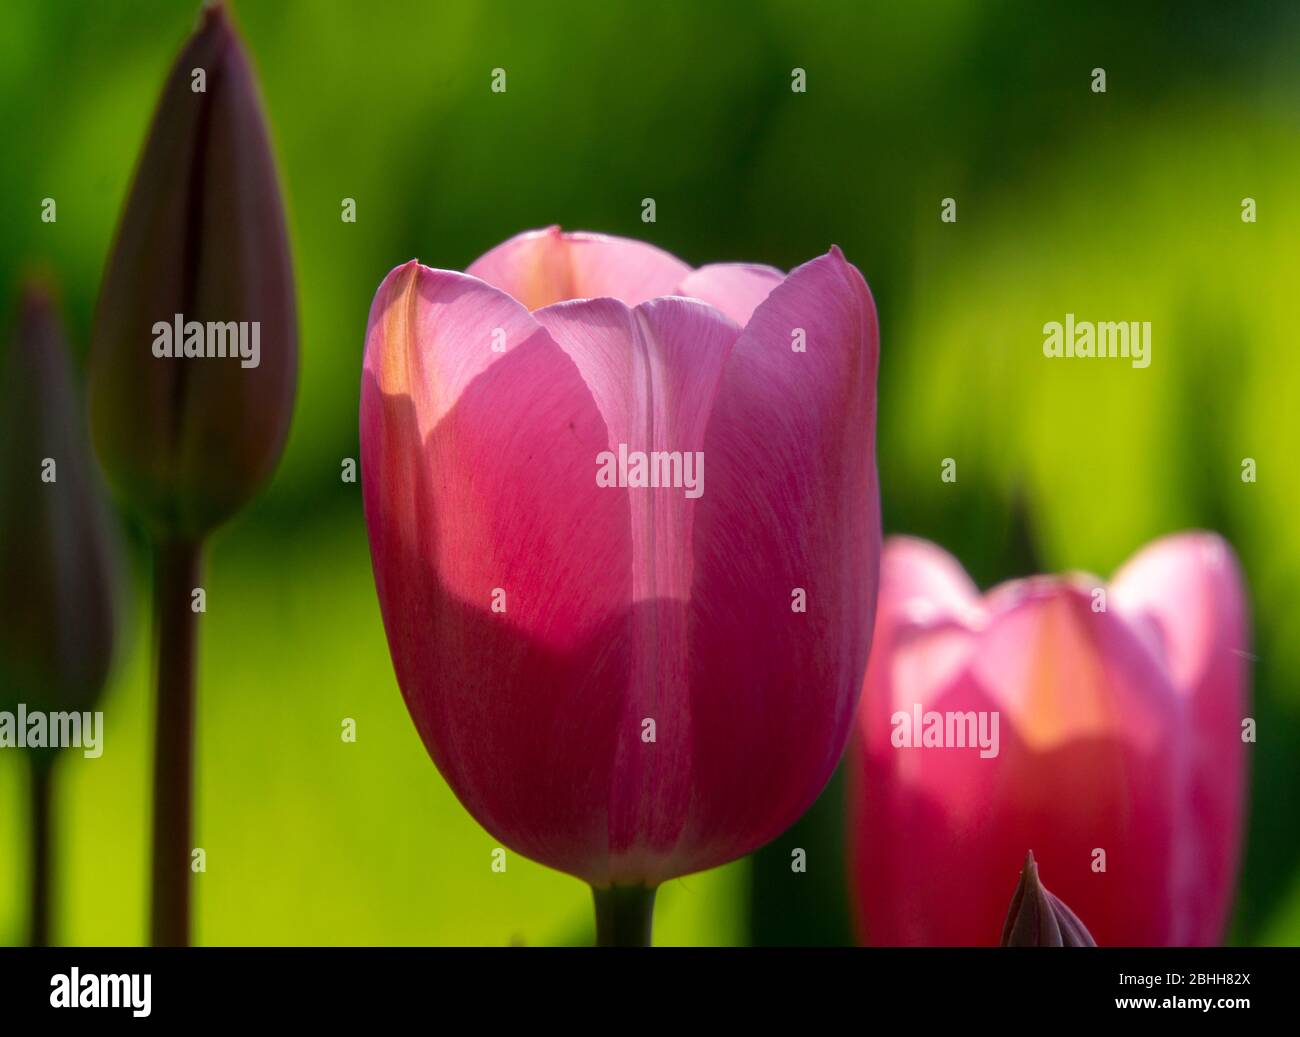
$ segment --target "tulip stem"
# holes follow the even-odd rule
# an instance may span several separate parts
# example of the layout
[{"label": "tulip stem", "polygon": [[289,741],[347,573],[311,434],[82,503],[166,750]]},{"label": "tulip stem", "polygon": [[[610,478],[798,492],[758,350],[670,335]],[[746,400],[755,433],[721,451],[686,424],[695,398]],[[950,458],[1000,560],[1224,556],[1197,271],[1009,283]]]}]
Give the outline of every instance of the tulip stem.
[{"label": "tulip stem", "polygon": [[598,947],[651,947],[653,912],[656,888],[641,886],[612,886],[604,889],[593,887],[596,916],[596,943]]},{"label": "tulip stem", "polygon": [[49,946],[51,926],[52,873],[53,861],[53,832],[52,799],[54,754],[43,753],[32,758],[31,788],[32,836],[30,867],[30,919],[29,946],[40,947]]},{"label": "tulip stem", "polygon": [[192,593],[198,585],[202,551],[199,543],[163,542],[156,549],[154,579],[154,628],[157,695],[155,737],[151,941],[154,946],[187,946],[190,938],[190,856],[192,848],[192,807],[195,722],[195,671],[198,618],[192,607]]}]

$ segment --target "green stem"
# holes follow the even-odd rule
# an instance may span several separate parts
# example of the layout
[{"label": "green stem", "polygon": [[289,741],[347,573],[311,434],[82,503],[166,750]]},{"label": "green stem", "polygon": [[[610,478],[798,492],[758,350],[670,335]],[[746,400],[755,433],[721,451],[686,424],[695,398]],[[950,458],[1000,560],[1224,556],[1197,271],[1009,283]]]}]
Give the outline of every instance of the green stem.
[{"label": "green stem", "polygon": [[154,578],[154,619],[157,698],[155,731],[151,941],[154,946],[187,946],[190,938],[190,856],[192,848],[192,809],[195,708],[195,666],[197,651],[197,615],[192,609],[192,592],[198,585],[202,551],[200,544],[170,542],[157,545]]},{"label": "green stem", "polygon": [[592,887],[595,905],[597,937],[596,944],[600,947],[651,947],[653,912],[656,888],[642,886],[612,886],[604,889]]},{"label": "green stem", "polygon": [[31,818],[32,828],[30,890],[30,918],[29,945],[36,947],[48,946],[50,941],[53,855],[53,821],[52,798],[54,754],[42,753],[33,757],[31,772]]}]

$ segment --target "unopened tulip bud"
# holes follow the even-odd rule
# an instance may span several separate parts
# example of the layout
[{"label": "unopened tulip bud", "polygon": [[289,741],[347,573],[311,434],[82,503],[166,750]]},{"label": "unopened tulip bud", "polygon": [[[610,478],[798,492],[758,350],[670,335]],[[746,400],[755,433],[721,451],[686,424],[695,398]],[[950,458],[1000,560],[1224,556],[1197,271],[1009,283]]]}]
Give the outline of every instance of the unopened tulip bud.
[{"label": "unopened tulip bud", "polygon": [[145,517],[157,535],[194,541],[242,507],[270,475],[281,453],[291,416],[297,373],[295,300],[285,219],[270,145],[253,71],[222,5],[205,7],[199,26],[171,70],[149,132],[104,277],[93,334],[90,393],[92,427],[99,456],[117,491]]},{"label": "unopened tulip bud", "polygon": [[297,371],[296,318],[287,231],[271,148],[252,69],[223,7],[217,2],[204,8],[198,28],[171,69],[139,163],[101,289],[91,359],[91,420],[99,457],[120,495],[146,519],[156,542],[155,603],[157,702],[154,767],[154,828],[151,938],[156,946],[188,943],[195,695],[196,620],[189,603],[201,569],[203,536],[246,504],[270,475],[281,453],[291,418]]},{"label": "unopened tulip bud", "polygon": [[1026,857],[1025,863],[1004,924],[1001,940],[1001,946],[1038,947],[1094,947],[1096,943],[1084,924],[1064,902],[1042,886],[1037,865],[1031,850]]},{"label": "unopened tulip bud", "polygon": [[0,352],[0,515],[0,708],[10,709],[22,702],[32,711],[82,711],[91,705],[103,686],[110,666],[114,631],[114,573],[106,513],[90,454],[80,399],[74,385],[66,345],[54,304],[46,290],[31,284],[23,293],[17,327]]},{"label": "unopened tulip bud", "polygon": [[[115,566],[107,515],[59,320],[49,292],[33,284],[22,295],[16,332],[0,345],[0,566],[0,711],[15,713],[78,715],[89,710],[105,683],[110,667],[115,629]],[[49,943],[53,912],[53,766],[57,744],[52,731],[43,744],[27,745],[31,766],[30,905],[29,940],[34,946]]]}]

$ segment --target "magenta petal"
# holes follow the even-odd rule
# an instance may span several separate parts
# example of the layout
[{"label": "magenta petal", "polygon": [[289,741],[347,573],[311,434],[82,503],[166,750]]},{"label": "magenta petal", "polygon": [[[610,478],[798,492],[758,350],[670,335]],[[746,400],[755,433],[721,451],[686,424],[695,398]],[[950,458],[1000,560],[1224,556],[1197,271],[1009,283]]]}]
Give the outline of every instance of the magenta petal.
[{"label": "magenta petal", "polygon": [[[615,298],[567,302],[537,310],[533,316],[575,363],[592,393],[609,432],[608,450],[616,455],[622,445],[629,451],[699,453],[722,367],[740,330],[714,309],[692,300],[664,297],[630,310]],[[633,589],[637,601],[662,597],[681,602],[690,596],[692,510],[698,498],[682,489],[651,489],[640,494],[647,506],[632,509]]]},{"label": "magenta petal", "polygon": [[1122,610],[1134,616],[1155,620],[1171,672],[1180,689],[1191,694],[1224,692],[1237,708],[1245,675],[1241,660],[1249,653],[1244,590],[1237,561],[1230,547],[1221,537],[1208,533],[1182,533],[1156,540],[1122,566],[1112,582],[1112,600]]},{"label": "magenta petal", "polygon": [[753,312],[785,278],[785,274],[773,267],[753,264],[714,264],[702,267],[692,272],[681,282],[676,294],[697,298],[717,308],[742,327],[747,324]]},{"label": "magenta petal", "polygon": [[[925,539],[891,535],[882,550],[872,655],[865,680],[869,689],[874,683],[889,709],[910,709],[914,702],[926,703],[928,696],[940,692],[956,672],[965,666],[976,639],[974,627],[983,613],[978,590],[958,561],[949,553]],[[889,688],[898,688],[902,697],[895,701]]]},{"label": "magenta petal", "polygon": [[1245,592],[1236,558],[1224,539],[1209,533],[1185,533],[1159,539],[1134,556],[1117,574],[1111,590],[1112,606],[1156,631],[1156,641],[1188,710],[1191,789],[1183,867],[1185,903],[1181,913],[1189,925],[1180,942],[1214,945],[1223,938],[1236,877],[1245,803],[1246,749],[1242,739],[1242,722],[1248,711],[1248,670],[1249,636]]},{"label": "magenta petal", "polygon": [[664,250],[632,239],[582,232],[562,232],[558,226],[519,234],[481,256],[465,272],[503,290],[531,311],[565,300],[605,297],[615,298],[630,306],[671,293],[692,268]]},{"label": "magenta petal", "polygon": [[[800,815],[821,790],[840,757],[860,688],[869,645],[879,556],[880,518],[875,462],[875,383],[878,343],[874,304],[861,275],[835,250],[798,268],[757,309],[726,361],[705,440],[709,479],[694,522],[694,587],[689,618],[700,648],[692,660],[696,783],[705,790],[693,823],[718,863],[777,835]],[[794,329],[803,329],[807,352],[792,350]]]},{"label": "magenta petal", "polygon": [[890,644],[902,627],[928,627],[952,620],[963,624],[972,622],[983,610],[978,589],[957,560],[949,553],[931,542],[915,537],[893,536],[883,545],[876,636],[878,644]]},{"label": "magenta petal", "polygon": [[650,746],[633,737],[621,738],[609,803],[611,874],[616,878],[653,881],[706,867],[715,861],[700,859],[695,845],[680,842],[692,804],[694,781],[692,754],[702,749],[695,739],[689,658],[701,649],[690,642],[686,620],[693,579],[692,542],[694,516],[709,488],[698,458],[721,369],[740,330],[717,311],[695,300],[657,299],[631,310],[614,299],[568,302],[538,310],[534,316],[583,373],[609,430],[608,450],[691,455],[692,487],[605,488],[603,492],[627,497],[630,506],[632,592],[627,627],[621,632],[632,667],[621,686],[610,690],[623,703],[622,731],[638,735],[646,718],[656,721],[656,742]]},{"label": "magenta petal", "polygon": [[1058,577],[1038,577],[1002,585],[985,596],[992,613],[971,666],[978,681],[989,689],[1007,721],[1014,724],[1024,740],[1035,749],[1046,753],[1072,740],[1103,739],[1132,742],[1145,752],[1153,752],[1177,727],[1170,716],[1175,703],[1170,679],[1128,622],[1114,610],[1094,611],[1089,589]]},{"label": "magenta petal", "polygon": [[364,496],[377,589],[399,685],[426,746],[461,802],[506,846],[570,873],[599,880],[607,857],[606,803],[611,785],[623,704],[609,689],[618,686],[630,665],[622,635],[631,593],[631,549],[627,495],[595,487],[593,458],[607,444],[606,426],[577,368],[518,303],[476,279],[411,263],[392,272],[376,294],[368,331],[360,418]]}]

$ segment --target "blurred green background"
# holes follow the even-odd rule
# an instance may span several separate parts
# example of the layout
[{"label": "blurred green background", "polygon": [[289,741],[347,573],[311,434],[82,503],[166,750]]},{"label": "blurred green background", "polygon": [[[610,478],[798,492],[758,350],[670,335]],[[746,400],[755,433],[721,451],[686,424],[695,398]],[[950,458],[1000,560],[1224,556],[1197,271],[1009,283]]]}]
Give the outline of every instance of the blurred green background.
[{"label": "blurred green background", "polygon": [[[386,271],[409,258],[456,269],[516,231],[551,224],[644,237],[694,263],[745,259],[790,268],[838,243],[871,282],[882,326],[879,455],[886,532],[915,532],[953,549],[982,585],[1037,569],[1109,571],[1150,538],[1188,526],[1219,529],[1239,550],[1255,617],[1255,745],[1248,847],[1232,940],[1249,943],[1300,943],[1300,636],[1300,544],[1294,451],[1300,447],[1300,64],[1300,10],[1293,5],[1152,4],[693,2],[440,3],[242,0],[231,5],[260,75],[287,198],[301,309],[301,387],[289,448],[269,491],[214,540],[201,642],[197,837],[209,860],[195,887],[198,943],[578,943],[592,940],[590,896],[583,884],[511,855],[505,875],[491,872],[493,842],[459,806],[428,759],[396,690],[375,599],[357,485],[340,482],[340,460],[356,456],[361,342],[371,296]],[[164,73],[196,20],[191,0],[10,2],[0,29],[1,279],[9,314],[19,275],[42,263],[60,280],[73,345],[83,357],[102,266]],[[105,756],[61,761],[57,941],[132,944],[145,938],[150,704],[146,572],[135,537],[135,599],[106,710]],[[797,828],[748,861],[669,884],[660,894],[657,943],[845,942],[837,780]],[[1043,359],[1041,325],[1069,311],[1084,319],[1152,320],[1152,365]],[[20,753],[0,753],[0,943],[19,940],[24,928],[26,770]],[[790,874],[790,847],[809,848],[809,874]],[[942,458],[958,460],[958,482],[939,481]],[[1257,459],[1258,483],[1241,482],[1241,458]],[[939,221],[942,198],[957,199],[958,222]],[[43,197],[58,201],[58,223],[40,222]],[[358,742],[340,741],[341,718],[357,719]],[[657,223],[641,224],[642,198],[657,199]],[[1258,223],[1241,222],[1242,198],[1257,199]],[[340,221],[342,198],[356,198],[357,223]],[[488,90],[495,67],[507,70],[507,93]],[[1107,93],[1090,90],[1092,68],[1106,68]],[[807,70],[807,93],[790,91],[793,68]]]}]

